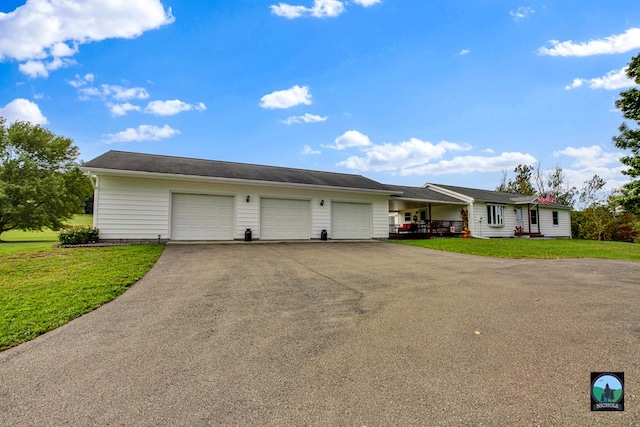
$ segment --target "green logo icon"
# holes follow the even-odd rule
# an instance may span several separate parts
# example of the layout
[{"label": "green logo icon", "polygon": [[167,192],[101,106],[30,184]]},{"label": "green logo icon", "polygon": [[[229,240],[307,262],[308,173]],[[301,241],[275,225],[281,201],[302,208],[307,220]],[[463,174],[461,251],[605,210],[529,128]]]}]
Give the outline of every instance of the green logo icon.
[{"label": "green logo icon", "polygon": [[591,378],[591,392],[592,410],[597,411],[624,411],[624,373],[592,373]]}]

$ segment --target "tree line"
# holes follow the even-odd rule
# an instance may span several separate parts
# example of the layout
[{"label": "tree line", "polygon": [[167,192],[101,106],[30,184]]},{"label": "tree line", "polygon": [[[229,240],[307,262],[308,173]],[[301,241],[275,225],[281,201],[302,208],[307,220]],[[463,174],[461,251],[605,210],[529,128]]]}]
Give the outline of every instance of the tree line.
[{"label": "tree line", "polygon": [[[619,160],[627,168],[621,172],[630,177],[630,181],[617,190],[605,191],[606,181],[597,174],[583,183],[580,189],[567,184],[563,169],[558,165],[545,176],[541,170],[540,162],[534,165],[521,164],[515,167],[513,178],[508,179],[507,172],[503,172],[500,184],[496,187],[497,191],[542,197],[548,195],[554,196],[557,202],[572,208],[571,218],[572,222],[572,236],[579,239],[600,240],[633,241],[640,244],[640,129],[631,126],[640,124],[640,90],[633,88],[622,92],[614,105],[622,111],[625,121],[618,127],[619,134],[611,138],[615,147],[628,153]],[[632,58],[625,74],[640,86],[640,54]]]}]

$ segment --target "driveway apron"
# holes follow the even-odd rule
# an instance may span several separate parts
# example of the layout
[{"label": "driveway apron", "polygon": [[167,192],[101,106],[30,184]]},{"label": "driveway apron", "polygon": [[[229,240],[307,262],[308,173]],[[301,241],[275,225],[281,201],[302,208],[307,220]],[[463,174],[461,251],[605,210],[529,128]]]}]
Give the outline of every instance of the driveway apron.
[{"label": "driveway apron", "polygon": [[[640,263],[586,259],[564,260],[512,260],[467,256],[383,242],[253,243],[224,245],[169,245],[155,267],[118,299],[35,340],[0,353],[0,425],[334,425],[338,426],[413,425],[640,425]],[[597,371],[625,372],[625,412],[590,412],[590,373]]]}]

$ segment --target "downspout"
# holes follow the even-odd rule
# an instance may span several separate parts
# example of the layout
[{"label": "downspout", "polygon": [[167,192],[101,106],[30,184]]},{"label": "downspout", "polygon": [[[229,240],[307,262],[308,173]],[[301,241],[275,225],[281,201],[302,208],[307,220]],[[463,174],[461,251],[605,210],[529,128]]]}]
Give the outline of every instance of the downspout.
[{"label": "downspout", "polygon": [[99,185],[99,176],[93,175],[90,171],[86,173],[94,190],[93,213],[93,227],[97,229],[98,217],[98,213],[99,197],[98,193]]}]

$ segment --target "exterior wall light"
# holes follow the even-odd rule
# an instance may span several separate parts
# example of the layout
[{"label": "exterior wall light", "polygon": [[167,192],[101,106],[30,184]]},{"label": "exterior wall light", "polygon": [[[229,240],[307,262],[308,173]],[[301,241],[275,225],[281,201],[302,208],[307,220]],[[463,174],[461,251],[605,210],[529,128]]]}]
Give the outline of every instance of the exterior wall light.
[{"label": "exterior wall light", "polygon": [[247,195],[246,200],[247,203],[251,202],[250,201],[250,195]]},{"label": "exterior wall light", "polygon": [[324,200],[321,200],[320,202],[320,206],[324,206]]}]

